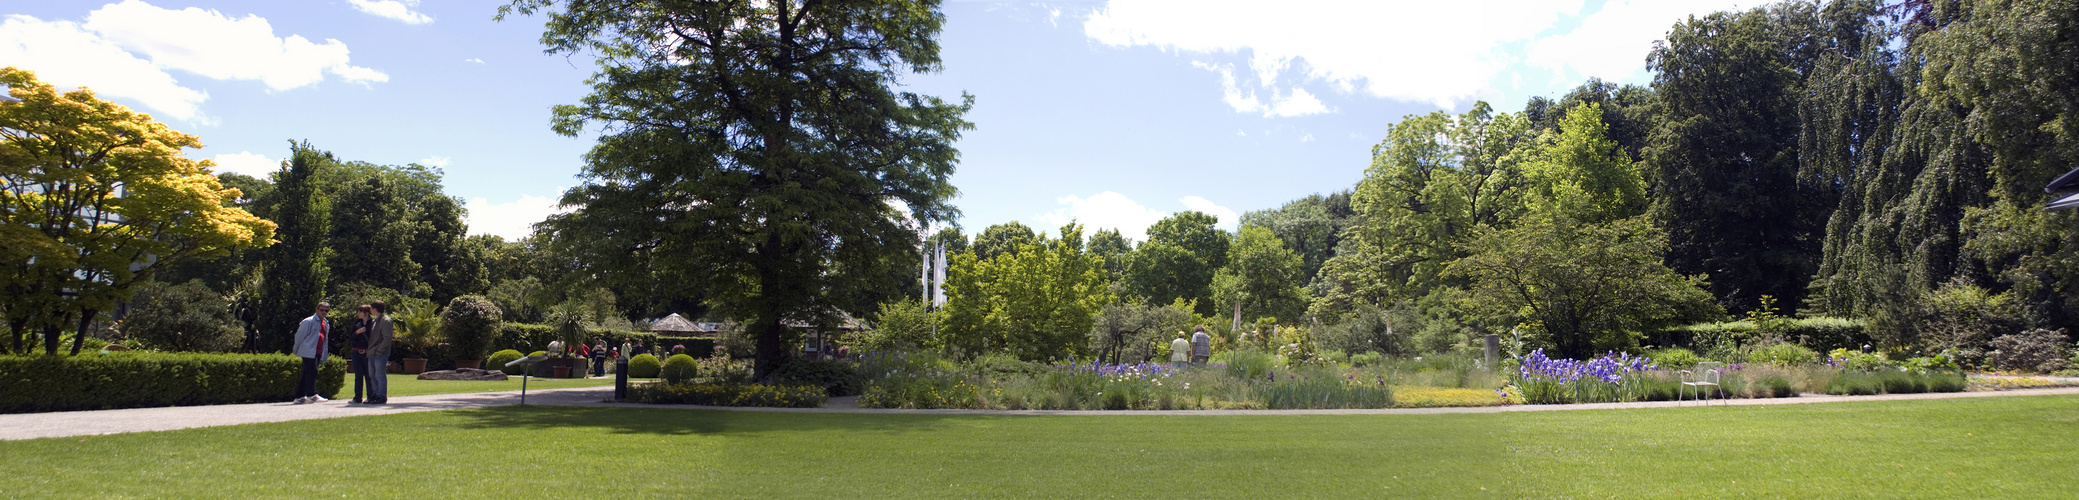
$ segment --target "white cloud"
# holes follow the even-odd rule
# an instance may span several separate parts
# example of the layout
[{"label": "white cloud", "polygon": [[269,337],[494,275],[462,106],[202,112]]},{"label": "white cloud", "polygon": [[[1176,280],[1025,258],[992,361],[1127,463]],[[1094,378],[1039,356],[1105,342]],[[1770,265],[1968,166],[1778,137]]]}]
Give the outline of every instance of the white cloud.
[{"label": "white cloud", "polygon": [[1583,79],[1595,77],[1616,81],[1626,80],[1644,70],[1644,61],[1654,42],[1663,38],[1672,25],[1693,14],[1735,10],[1756,5],[1754,1],[1710,0],[1672,1],[1664,0],[1611,0],[1598,11],[1584,18],[1579,27],[1571,32],[1538,39],[1529,45],[1526,60],[1527,65],[1551,69],[1556,77],[1564,79]]},{"label": "white cloud", "polygon": [[418,161],[417,163],[424,166],[439,168],[443,168],[447,166],[451,163],[451,159],[445,156],[433,155]]},{"label": "white cloud", "polygon": [[500,236],[510,241],[533,235],[532,225],[543,221],[550,215],[570,212],[568,208],[560,207],[558,201],[553,198],[529,195],[522,195],[519,199],[504,203],[492,203],[481,197],[471,199],[467,204],[465,221],[468,225],[470,234],[486,234]]},{"label": "white cloud", "polygon": [[478,58],[470,58],[463,61],[468,62],[479,64],[487,64],[482,59]]},{"label": "white cloud", "polygon": [[1038,216],[1038,220],[1047,224],[1047,229],[1057,228],[1072,221],[1082,224],[1088,233],[1101,229],[1118,229],[1125,237],[1138,241],[1144,241],[1146,228],[1166,217],[1167,213],[1145,207],[1123,195],[1112,191],[1105,191],[1087,198],[1071,195],[1058,198],[1057,202],[1065,206],[1054,211]]},{"label": "white cloud", "polygon": [[62,89],[88,87],[104,98],[124,98],[134,100],[166,116],[182,120],[206,120],[198,106],[209,97],[206,93],[179,85],[172,76],[145,59],[139,58],[72,22],[62,21],[45,22],[26,15],[10,15],[0,22],[0,59],[4,64],[34,71],[39,79]]},{"label": "white cloud", "polygon": [[[1086,234],[1101,229],[1117,229],[1127,238],[1137,241],[1146,241],[1146,229],[1173,213],[1146,207],[1118,192],[1105,191],[1086,198],[1072,195],[1056,199],[1062,207],[1036,217],[1037,221],[1047,225],[1044,229],[1050,230],[1073,221],[1082,224],[1086,229]],[[1178,200],[1182,207],[1179,211],[1196,210],[1219,218],[1219,227],[1232,230],[1238,219],[1234,211],[1198,196],[1188,196]]]},{"label": "white cloud", "polygon": [[[1736,4],[1727,0],[1614,0],[1594,13],[1583,13],[1584,0],[1527,0],[1355,2],[1344,0],[1203,0],[1184,5],[1168,0],[1111,0],[1085,18],[1085,36],[1116,47],[1152,46],[1197,58],[1213,55],[1245,55],[1251,75],[1235,75],[1226,66],[1199,65],[1235,82],[1223,97],[1237,111],[1289,117],[1328,111],[1312,94],[1302,94],[1301,84],[1320,81],[1348,94],[1360,91],[1375,97],[1429,103],[1448,108],[1477,99],[1499,97],[1494,85],[1520,64],[1571,69],[1592,75],[1630,76],[1642,64],[1651,42],[1686,14],[1719,11]],[[1563,34],[1554,32],[1562,19],[1586,14],[1581,26]],[[1273,97],[1267,102],[1256,100],[1256,88]]]},{"label": "white cloud", "polygon": [[1235,211],[1198,196],[1187,196],[1178,201],[1189,209],[1214,216],[1219,220],[1217,226],[1224,229],[1233,230],[1238,226],[1238,216]]},{"label": "white cloud", "polygon": [[1255,91],[1241,89],[1229,65],[1218,65],[1194,61],[1194,66],[1210,70],[1220,75],[1223,88],[1223,100],[1239,113],[1261,113],[1266,117],[1287,117],[1302,116],[1330,112],[1325,105],[1305,89],[1296,87],[1286,92],[1274,87],[1269,89],[1271,101],[1268,105],[1259,100]]},{"label": "white cloud", "polygon": [[1306,143],[1315,142],[1316,140],[1315,136],[1309,132],[1308,132],[1303,134],[1303,135],[1300,139],[1301,142]]},{"label": "white cloud", "polygon": [[259,80],[274,90],[286,90],[319,83],[328,72],[352,83],[387,82],[387,75],[377,70],[349,65],[349,49],[341,41],[330,39],[319,45],[299,35],[276,37],[269,21],[253,14],[236,20],[213,10],[194,8],[175,10],[159,8],[137,0],[127,0],[122,3],[107,5],[90,13],[82,26],[99,34],[102,39],[131,52],[140,53],[160,68],[183,70],[213,79]]},{"label": "white cloud", "polygon": [[260,154],[243,151],[238,153],[217,154],[212,159],[217,166],[212,170],[217,173],[236,173],[266,179],[272,173],[280,169],[280,159],[272,159]]},{"label": "white cloud", "polygon": [[366,13],[397,20],[409,24],[423,24],[433,22],[433,18],[422,13],[412,10],[419,4],[419,0],[348,0],[356,9]]}]

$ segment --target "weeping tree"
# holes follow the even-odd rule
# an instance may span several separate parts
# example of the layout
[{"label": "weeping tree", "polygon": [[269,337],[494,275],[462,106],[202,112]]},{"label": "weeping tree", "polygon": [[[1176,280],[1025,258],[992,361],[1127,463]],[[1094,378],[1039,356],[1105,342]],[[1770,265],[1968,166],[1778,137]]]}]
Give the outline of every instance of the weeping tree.
[{"label": "weeping tree", "polygon": [[594,91],[578,104],[555,107],[553,130],[573,137],[593,123],[605,129],[588,156],[581,183],[561,200],[576,210],[545,222],[552,239],[582,241],[590,276],[631,276],[704,289],[715,312],[745,320],[756,345],[756,375],[764,379],[784,360],[786,322],[830,322],[839,310],[864,311],[866,304],[851,304],[861,288],[885,285],[896,256],[917,252],[921,225],[953,219],[951,174],[959,156],[952,143],[972,125],[961,118],[971,108],[971,95],[958,104],[895,89],[903,75],[939,70],[938,35],[945,20],[935,0],[819,2],[802,0],[679,2],[631,0],[518,0],[500,8],[498,17],[544,13],[549,18],[542,40],[551,54],[597,54],[599,70],[589,81]]}]

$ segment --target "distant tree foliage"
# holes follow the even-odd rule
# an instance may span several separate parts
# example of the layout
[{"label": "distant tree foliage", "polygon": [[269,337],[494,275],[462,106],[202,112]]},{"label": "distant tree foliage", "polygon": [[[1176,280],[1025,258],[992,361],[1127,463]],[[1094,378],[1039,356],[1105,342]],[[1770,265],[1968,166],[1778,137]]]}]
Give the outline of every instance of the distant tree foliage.
[{"label": "distant tree foliage", "polygon": [[1036,241],[1037,236],[1032,229],[1017,221],[1009,222],[989,226],[974,239],[972,246],[974,252],[979,259],[987,260],[1003,254],[1015,252],[1018,247]]},{"label": "distant tree foliage", "polygon": [[120,326],[122,334],[140,341],[149,347],[160,350],[223,352],[239,349],[242,338],[242,332],[231,310],[229,301],[198,279],[180,284],[149,282],[140,286],[131,303],[131,310]]}]

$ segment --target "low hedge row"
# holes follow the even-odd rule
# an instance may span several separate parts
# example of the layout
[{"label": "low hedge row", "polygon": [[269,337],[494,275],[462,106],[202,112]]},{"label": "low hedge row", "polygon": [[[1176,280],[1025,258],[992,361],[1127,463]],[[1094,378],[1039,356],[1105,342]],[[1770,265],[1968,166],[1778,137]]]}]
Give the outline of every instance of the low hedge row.
[{"label": "low hedge row", "polygon": [[[280,354],[240,354],[127,352],[76,356],[0,356],[0,413],[12,413],[267,402],[282,402],[294,399],[301,372],[301,358]],[[337,395],[345,385],[346,361],[336,355],[320,366],[318,393],[329,398]]]},{"label": "low hedge row", "polygon": [[750,384],[691,384],[650,383],[630,386],[628,399],[639,403],[662,404],[689,404],[696,405],[813,408],[822,406],[826,399],[825,389],[817,386],[781,386]]},{"label": "low hedge row", "polygon": [[1724,350],[1759,343],[1767,336],[1776,336],[1785,341],[1802,345],[1815,351],[1824,352],[1840,348],[1859,349],[1863,344],[1872,343],[1864,322],[1851,319],[1828,317],[1814,317],[1783,320],[1769,325],[1778,331],[1771,332],[1752,321],[1740,321],[1686,325],[1650,333],[1646,344],[1665,346],[1688,346],[1700,351]]},{"label": "low hedge row", "polygon": [[[490,346],[491,351],[510,349],[522,352],[531,352],[545,349],[550,341],[558,340],[553,327],[546,325],[507,322],[502,323],[497,337]],[[607,329],[588,329],[585,341],[589,343],[594,339],[604,339],[612,349],[617,349],[624,342],[656,343],[660,341],[655,333]]]}]

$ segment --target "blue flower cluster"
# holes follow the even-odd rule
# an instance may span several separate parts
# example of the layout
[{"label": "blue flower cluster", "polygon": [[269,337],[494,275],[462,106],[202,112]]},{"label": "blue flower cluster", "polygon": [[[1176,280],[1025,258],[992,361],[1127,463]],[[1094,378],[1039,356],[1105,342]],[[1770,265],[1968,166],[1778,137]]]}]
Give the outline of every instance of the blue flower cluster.
[{"label": "blue flower cluster", "polygon": [[1586,378],[1614,384],[1619,383],[1625,374],[1641,371],[1658,370],[1657,366],[1648,358],[1610,352],[1600,357],[1585,361],[1566,359],[1553,359],[1546,356],[1541,349],[1537,349],[1524,359],[1519,369],[1519,376],[1526,380],[1548,380],[1569,383]]}]

